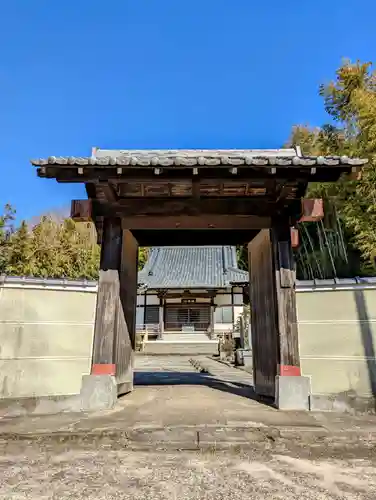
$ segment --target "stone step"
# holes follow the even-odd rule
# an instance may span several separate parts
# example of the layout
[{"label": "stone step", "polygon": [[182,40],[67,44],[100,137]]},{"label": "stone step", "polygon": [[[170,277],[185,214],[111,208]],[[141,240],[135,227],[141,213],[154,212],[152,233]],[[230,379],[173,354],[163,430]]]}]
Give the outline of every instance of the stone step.
[{"label": "stone step", "polygon": [[163,354],[168,355],[172,354],[179,355],[211,355],[218,354],[218,342],[209,340],[200,342],[170,341],[165,341],[162,340],[158,341],[150,341],[145,343],[143,351],[144,354]]},{"label": "stone step", "polygon": [[158,342],[165,342],[163,341],[170,342],[206,342],[210,341],[210,340],[207,334],[203,333],[164,333],[162,339],[158,339]]}]

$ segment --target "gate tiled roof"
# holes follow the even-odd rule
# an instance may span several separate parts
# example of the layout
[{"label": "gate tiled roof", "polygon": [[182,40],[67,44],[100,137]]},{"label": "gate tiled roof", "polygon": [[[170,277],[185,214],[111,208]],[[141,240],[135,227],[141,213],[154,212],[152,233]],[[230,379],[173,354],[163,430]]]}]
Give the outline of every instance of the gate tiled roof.
[{"label": "gate tiled roof", "polygon": [[139,272],[138,279],[139,284],[153,289],[182,288],[219,288],[228,287],[232,283],[241,283],[248,280],[248,273],[237,268],[236,250],[235,246],[189,246],[187,247],[154,247],[150,249],[148,260],[143,269]]},{"label": "gate tiled roof", "polygon": [[214,167],[219,166],[244,166],[263,167],[267,166],[294,167],[311,167],[316,166],[320,167],[331,166],[361,166],[367,163],[367,159],[355,158],[350,158],[346,156],[300,156],[293,148],[273,150],[269,149],[263,150],[167,150],[98,150],[91,157],[71,156],[51,156],[47,158],[41,158],[30,160],[34,166],[70,166],[93,167],[134,166],[153,167],[157,166],[168,167],[177,166],[181,167],[198,166]]}]

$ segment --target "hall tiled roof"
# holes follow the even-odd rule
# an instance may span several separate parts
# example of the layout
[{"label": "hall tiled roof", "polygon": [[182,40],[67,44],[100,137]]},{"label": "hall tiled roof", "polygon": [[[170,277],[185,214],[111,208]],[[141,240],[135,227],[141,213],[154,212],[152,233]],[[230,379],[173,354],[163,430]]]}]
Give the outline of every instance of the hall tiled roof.
[{"label": "hall tiled roof", "polygon": [[154,247],[150,249],[148,261],[138,276],[139,285],[154,289],[177,288],[220,288],[227,287],[234,283],[240,283],[248,281],[248,273],[237,268],[236,251],[235,246],[189,246],[187,247]]}]

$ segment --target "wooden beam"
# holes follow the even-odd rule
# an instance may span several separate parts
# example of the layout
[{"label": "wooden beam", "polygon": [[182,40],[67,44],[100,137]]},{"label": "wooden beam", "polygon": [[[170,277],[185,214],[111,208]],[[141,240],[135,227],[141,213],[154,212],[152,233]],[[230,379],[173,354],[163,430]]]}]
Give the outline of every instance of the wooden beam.
[{"label": "wooden beam", "polygon": [[[311,174],[311,168],[285,166],[251,168],[248,166],[238,166],[236,176],[231,173],[227,167],[218,168],[198,167],[198,171],[200,178],[215,179],[225,178],[227,179],[232,178],[237,181],[240,179],[266,179],[274,177],[277,179],[285,179],[309,182],[321,182],[336,181],[344,173],[351,173],[351,166],[316,166],[316,171]],[[85,168],[83,175],[79,175],[77,171],[77,167],[65,165],[60,167],[55,165],[40,167],[37,171],[39,176],[46,178],[54,178],[59,182],[92,182],[102,181],[125,182],[135,182],[140,179],[144,181],[152,180],[156,178],[153,168],[143,167],[130,167],[122,166],[122,173],[119,177],[118,170],[119,166],[114,166],[98,167],[94,166]],[[176,166],[170,169],[164,169],[162,173],[157,177],[168,179],[192,179],[192,167],[180,168]]]},{"label": "wooden beam", "polygon": [[225,230],[249,230],[266,228],[270,227],[271,221],[270,217],[266,217],[232,215],[209,215],[190,216],[173,216],[175,215],[161,217],[155,216],[131,216],[122,218],[122,225],[124,229],[138,230],[177,229],[175,230],[194,229],[199,230],[210,229],[214,230],[218,229]]},{"label": "wooden beam", "polygon": [[122,199],[115,203],[109,203],[97,199],[91,200],[72,200],[71,216],[76,220],[88,220],[101,216],[111,217],[136,216],[142,216],[187,215],[214,214],[231,215],[243,215],[272,216],[275,206],[270,198],[262,197],[236,198],[237,197],[219,199],[217,198],[201,198],[196,193],[196,197],[182,198],[144,198]]},{"label": "wooden beam", "polygon": [[233,215],[253,215],[268,216],[272,215],[274,206],[271,199],[263,197],[237,198],[236,197],[219,199],[217,198],[202,198],[195,192],[194,197],[182,198],[157,198],[153,199],[141,198],[121,200],[116,204],[108,206],[107,210],[112,210],[113,212],[123,216],[144,215],[169,215],[174,214],[175,216],[182,215],[212,214]]},{"label": "wooden beam", "polygon": [[140,246],[152,247],[153,246],[183,246],[222,245],[242,245],[247,243],[254,237],[258,230],[222,230],[214,229],[192,230],[181,229],[179,230],[172,229],[168,230],[159,229],[155,230],[134,230],[131,232],[135,235]]},{"label": "wooden beam", "polygon": [[324,208],[322,199],[302,199],[302,216],[298,222],[315,222],[323,219],[324,215]]},{"label": "wooden beam", "polygon": [[104,199],[108,202],[113,203],[117,201],[118,197],[114,185],[109,183],[110,182],[102,182],[98,184],[97,185],[97,191],[102,194]]},{"label": "wooden beam", "polygon": [[210,298],[213,296],[212,295],[208,289],[206,292],[200,292],[192,294],[182,293],[167,292],[164,296],[166,298],[175,299],[188,298]]}]

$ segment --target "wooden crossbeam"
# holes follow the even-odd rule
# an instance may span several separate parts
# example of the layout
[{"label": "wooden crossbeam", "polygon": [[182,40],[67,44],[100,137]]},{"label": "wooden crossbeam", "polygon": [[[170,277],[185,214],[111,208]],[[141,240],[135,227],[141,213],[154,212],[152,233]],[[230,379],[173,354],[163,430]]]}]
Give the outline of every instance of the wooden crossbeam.
[{"label": "wooden crossbeam", "polygon": [[191,229],[196,230],[213,230],[217,229],[226,230],[250,230],[267,228],[271,226],[271,217],[261,217],[250,215],[250,216],[205,214],[206,215],[188,216],[175,216],[173,215],[160,217],[156,216],[140,216],[122,217],[122,223],[123,229],[138,230],[172,230],[170,229],[182,230]]},{"label": "wooden crossbeam", "polygon": [[177,216],[207,214],[226,215],[244,215],[267,216],[271,215],[274,206],[269,198],[225,198],[221,200],[217,199],[204,199],[198,197],[149,199],[145,198],[123,199],[110,203],[94,199],[90,204],[88,200],[76,200],[72,201],[71,217],[76,220],[87,220],[93,217],[94,210],[97,216],[115,216],[119,217],[140,216],[168,216],[172,214]]},{"label": "wooden crossbeam", "polygon": [[[92,221],[94,217],[94,208],[97,216],[115,216],[130,219],[134,219],[135,229],[148,227],[161,228],[178,228],[195,221],[194,217],[201,217],[203,222],[199,224],[199,228],[210,228],[211,226],[221,228],[229,228],[230,215],[237,228],[244,229],[247,224],[251,224],[248,228],[258,229],[269,226],[269,221],[263,220],[273,215],[273,204],[271,200],[263,198],[249,199],[240,198],[228,199],[197,199],[193,198],[179,199],[142,199],[120,200],[113,203],[103,202],[89,199],[85,200],[73,200],[71,204],[71,216],[75,221],[84,222]],[[321,220],[324,216],[323,199],[302,199],[302,215],[299,222],[313,222]],[[298,236],[292,234],[295,242]],[[171,214],[174,214],[172,222]],[[220,223],[220,217],[224,218]],[[240,219],[244,215],[242,222]]]}]

